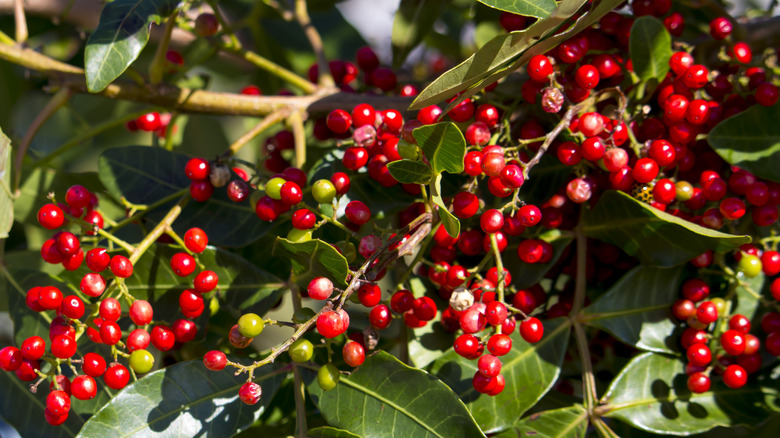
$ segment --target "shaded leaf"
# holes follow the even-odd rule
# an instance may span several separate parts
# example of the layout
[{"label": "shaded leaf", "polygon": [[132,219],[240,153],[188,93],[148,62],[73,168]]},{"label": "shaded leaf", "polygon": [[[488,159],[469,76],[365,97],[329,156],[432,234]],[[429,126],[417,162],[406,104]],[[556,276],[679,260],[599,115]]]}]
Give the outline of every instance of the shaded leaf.
[{"label": "shaded leaf", "polygon": [[109,3],[103,8],[98,25],[87,41],[85,52],[85,64],[87,88],[92,93],[100,92],[123,73],[136,59],[148,42],[152,22],[159,24],[173,12],[179,2],[178,0],[116,0]]},{"label": "shaded leaf", "polygon": [[324,392],[314,380],[308,388],[314,402],[319,408],[328,423],[362,436],[383,437],[395,437],[402,436],[410,438],[424,437],[457,438],[485,437],[468,410],[449,387],[435,377],[421,370],[409,367],[385,351],[379,351],[366,358],[365,362],[348,376],[342,376],[338,385],[332,390]]},{"label": "shaded leaf", "polygon": [[630,255],[638,257],[645,264],[669,267],[683,263],[709,250],[726,252],[752,240],[749,236],[728,234],[706,228],[651,207],[622,192],[611,190],[604,193],[594,208],[585,211],[583,222],[583,231],[589,236],[616,245]]},{"label": "shaded leaf", "polygon": [[401,183],[410,184],[428,184],[433,176],[433,172],[429,166],[421,162],[407,159],[403,159],[398,161],[394,161],[387,164],[388,170],[393,177]]},{"label": "shaded leaf", "polygon": [[780,110],[777,106],[767,107],[755,105],[746,110],[723,121],[714,127],[709,135],[708,140],[713,149],[728,163],[749,171],[759,177],[780,183],[780,130],[780,126],[777,122],[780,117]]},{"label": "shaded leaf", "polygon": [[413,131],[413,135],[429,162],[434,173],[438,174],[442,172],[447,172],[453,174],[457,174],[462,172],[464,168],[464,160],[466,152],[466,143],[462,133],[458,127],[453,122],[442,122],[437,124],[421,126]]},{"label": "shaded leaf", "polygon": [[636,19],[633,24],[630,31],[629,52],[634,71],[643,82],[652,79],[663,80],[669,70],[669,61],[672,55],[671,42],[671,37],[662,22],[653,16],[644,16]]},{"label": "shaded leaf", "polygon": [[419,44],[432,29],[435,21],[440,15],[442,7],[446,2],[442,0],[401,0],[393,21],[391,39],[393,54],[393,65],[396,69],[401,66],[410,52]]},{"label": "shaded leaf", "polygon": [[[573,240],[575,238],[569,233],[563,233],[559,230],[555,229],[546,231],[537,237],[551,244],[553,248],[553,256],[549,263],[537,263],[531,264],[523,262],[519,257],[514,256],[504,257],[504,267],[511,272],[513,283],[517,289],[524,289],[530,287],[538,283],[557,262],[565,250]],[[516,255],[518,248],[514,245],[505,250],[510,254]]]},{"label": "shaded leaf", "polygon": [[304,242],[295,242],[282,238],[277,237],[272,251],[273,255],[287,258],[291,261],[293,273],[297,284],[305,286],[314,277],[323,276],[329,278],[335,285],[343,287],[347,285],[346,281],[349,270],[347,260],[331,245],[319,239],[315,239]]},{"label": "shaded leaf", "polygon": [[3,272],[0,279],[6,283],[6,288],[10,314],[14,324],[14,339],[18,347],[28,337],[49,332],[50,324],[54,316],[49,312],[33,312],[26,304],[26,291],[37,286],[54,286],[60,289],[64,295],[69,295],[75,292],[68,285],[44,273],[37,271],[2,267]]},{"label": "shaded leaf", "polygon": [[[498,36],[488,42],[469,58],[457,66],[440,75],[417,96],[411,106],[409,110],[418,110],[452,97],[463,91],[473,87],[485,78],[499,71],[536,42],[576,13],[586,0],[562,1],[553,14],[544,20],[539,20],[523,31],[513,32]],[[478,90],[485,87],[477,87],[473,89]],[[490,81],[483,84],[488,85]]]},{"label": "shaded leaf", "polygon": [[476,420],[485,433],[492,433],[512,426],[521,415],[536,404],[551,387],[557,379],[568,344],[570,328],[569,320],[562,318],[544,321],[545,332],[542,340],[535,344],[530,344],[523,340],[517,330],[512,334],[513,348],[509,353],[501,357],[502,365],[501,373],[505,376],[506,385],[504,391],[493,397],[475,392],[471,381],[477,370],[477,361],[467,360],[450,350],[433,363],[430,371],[453,389],[468,407]]},{"label": "shaded leaf", "polygon": [[8,237],[8,233],[13,225],[14,217],[13,200],[11,186],[11,152],[10,139],[0,129],[0,239]]},{"label": "shaded leaf", "polygon": [[554,12],[557,6],[555,0],[478,0],[479,2],[491,7],[519,15],[539,18],[544,19]]},{"label": "shaded leaf", "polygon": [[[3,419],[13,426],[22,437],[36,437],[57,438],[74,437],[85,423],[85,419],[80,415],[72,410],[69,414],[68,419],[60,426],[50,426],[43,418],[46,405],[46,398],[48,391],[39,390],[35,395],[29,389],[30,382],[23,382],[16,377],[15,373],[7,372],[0,372],[0,389],[3,395],[0,399],[0,411],[3,415]],[[73,403],[74,408],[79,401]]]},{"label": "shaded leaf", "polygon": [[449,235],[454,238],[459,236],[460,230],[460,221],[451,213],[449,211],[445,205],[441,195],[441,184],[442,176],[441,174],[437,174],[431,187],[431,196],[434,203],[439,207],[438,211],[441,221]]},{"label": "shaded leaf", "polygon": [[753,278],[747,278],[742,276],[739,283],[736,287],[736,306],[731,309],[730,314],[742,314],[752,321],[756,315],[760,302],[762,291],[766,284],[766,276],[762,273]]},{"label": "shaded leaf", "polygon": [[307,432],[307,436],[314,438],[361,438],[360,436],[352,433],[348,431],[327,426],[310,429]]},{"label": "shaded leaf", "polygon": [[169,437],[191,436],[230,437],[252,424],[268,406],[279,387],[284,376],[281,364],[272,364],[255,371],[253,380],[261,385],[264,394],[257,405],[249,406],[238,400],[238,390],[246,381],[246,375],[235,376],[230,372],[212,372],[206,369],[200,359],[178,363],[151,373],[120,391],[111,401],[85,424],[78,437]]},{"label": "shaded leaf", "polygon": [[525,437],[548,438],[580,438],[584,437],[588,426],[588,418],[587,411],[580,405],[575,405],[569,407],[537,413],[523,419],[513,427],[503,433],[498,435],[497,438],[518,438]]},{"label": "shaded leaf", "polygon": [[[190,182],[183,170],[190,157],[160,148],[140,146],[128,146],[106,150],[101,156],[99,162],[99,176],[108,191],[118,199],[123,196],[129,201],[135,204],[152,204],[171,199],[170,203],[164,203],[145,217],[154,221],[159,221],[180,197],[188,193]],[[274,225],[268,222],[262,221],[257,217],[249,202],[236,203],[227,198],[227,190],[217,189],[209,200],[205,202],[190,201],[184,206],[178,219],[174,222],[173,227],[181,236],[189,228],[197,226],[206,231],[212,244],[228,246],[244,246],[258,239],[270,231]]]},{"label": "shaded leaf", "polygon": [[646,353],[632,359],[613,381],[603,398],[601,403],[607,403],[607,416],[621,420],[646,431],[665,434],[672,431],[679,436],[707,431],[717,426],[732,426],[738,424],[756,424],[768,417],[769,406],[767,398],[774,399],[774,395],[765,394],[766,389],[751,383],[739,389],[731,389],[722,384],[721,379],[714,377],[711,390],[700,394],[691,393],[687,386],[687,378],[684,370],[685,364],[679,359],[655,353]]},{"label": "shaded leaf", "polygon": [[644,350],[673,353],[679,350],[676,344],[676,339],[670,341],[670,337],[678,324],[671,315],[671,306],[679,297],[681,267],[669,268],[646,267],[640,265],[628,272],[603,295],[582,311],[585,324],[603,329],[625,343]]},{"label": "shaded leaf", "polygon": [[[236,254],[212,247],[207,247],[198,257],[198,261],[217,274],[218,278],[217,291],[233,310],[247,310],[251,308],[255,313],[264,314],[274,306],[284,290],[283,280],[255,266]],[[165,245],[152,245],[135,264],[133,275],[126,279],[125,283],[132,295],[138,299],[144,299],[152,301],[161,301],[165,295],[171,295],[167,300],[172,300],[171,306],[163,305],[155,307],[161,311],[170,308],[175,312],[178,308],[178,297],[181,291],[192,288],[194,275],[180,277],[174,273],[170,266],[170,261],[174,254],[182,251],[180,247]],[[63,271],[60,276],[72,284],[78,284],[85,273],[90,272],[84,264],[78,271]]]}]

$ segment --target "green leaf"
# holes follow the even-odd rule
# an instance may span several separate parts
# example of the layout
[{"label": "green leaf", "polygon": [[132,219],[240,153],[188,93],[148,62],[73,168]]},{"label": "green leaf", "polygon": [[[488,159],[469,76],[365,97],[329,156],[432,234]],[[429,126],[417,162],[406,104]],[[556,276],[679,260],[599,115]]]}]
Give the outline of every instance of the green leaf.
[{"label": "green leaf", "polygon": [[474,391],[472,379],[477,370],[477,361],[467,360],[451,350],[444,354],[432,364],[431,372],[453,389],[469,408],[482,429],[486,433],[496,432],[511,426],[522,414],[535,405],[557,380],[569,340],[570,325],[568,320],[563,318],[544,321],[545,332],[542,340],[535,344],[530,344],[523,340],[516,330],[512,335],[513,347],[509,353],[501,357],[503,374],[506,382],[505,390],[493,397]]},{"label": "green leaf", "polygon": [[441,196],[441,182],[442,176],[439,172],[436,176],[431,187],[431,196],[434,203],[439,207],[438,210],[439,216],[448,234],[454,238],[459,236],[460,230],[460,222],[453,214],[448,211]]},{"label": "green leaf", "polygon": [[762,291],[766,285],[766,276],[762,273],[753,278],[741,277],[739,283],[736,287],[736,297],[737,303],[735,307],[731,309],[730,314],[742,314],[752,321],[757,312],[760,302]]},{"label": "green leaf", "polygon": [[673,353],[679,350],[675,340],[670,340],[671,334],[678,325],[671,315],[671,306],[679,297],[680,279],[682,271],[681,267],[669,268],[648,267],[640,265],[628,272],[603,295],[583,310],[583,317],[586,324],[603,329],[625,343],[644,350]]},{"label": "green leaf", "polygon": [[262,386],[263,394],[258,405],[248,406],[238,399],[238,390],[246,381],[246,375],[234,376],[232,372],[213,372],[206,369],[200,359],[175,364],[171,366],[151,373],[120,391],[112,400],[86,423],[78,436],[83,437],[169,437],[192,436],[231,437],[256,421],[268,406],[279,387],[284,375],[279,364],[272,364],[255,371],[253,380]]},{"label": "green leaf", "polygon": [[585,212],[583,222],[583,231],[589,236],[616,245],[632,256],[636,256],[645,264],[668,267],[683,263],[709,250],[724,253],[752,240],[749,236],[728,234],[706,228],[651,207],[622,192],[610,190],[604,193],[594,208]]},{"label": "green leaf", "polygon": [[543,19],[551,15],[555,10],[557,6],[555,0],[478,0],[479,2],[496,9],[520,15]]},{"label": "green leaf", "polygon": [[6,287],[11,318],[14,322],[14,339],[19,346],[27,338],[34,335],[41,336],[41,333],[48,333],[53,316],[47,312],[32,312],[26,304],[26,291],[37,286],[54,286],[60,289],[64,295],[71,295],[73,291],[68,285],[44,273],[30,270],[0,267],[1,280],[6,282]]},{"label": "green leaf", "polygon": [[0,372],[0,389],[3,395],[0,399],[0,407],[4,420],[14,427],[19,434],[23,437],[65,438],[74,437],[84,424],[86,420],[74,410],[76,406],[80,401],[74,400],[72,409],[67,420],[60,426],[50,426],[43,418],[48,390],[40,390],[34,395],[29,389],[29,385],[36,382],[23,382],[16,377],[15,373],[7,372]]},{"label": "green leaf", "polygon": [[671,42],[671,37],[662,22],[653,16],[644,16],[636,19],[630,30],[629,52],[634,71],[643,82],[654,78],[660,82],[665,77],[669,70],[669,61],[672,55]]},{"label": "green leaf", "polygon": [[387,164],[388,170],[393,177],[401,183],[410,184],[428,184],[433,176],[433,172],[429,166],[421,162],[405,159],[394,161]]},{"label": "green leaf", "polygon": [[[537,263],[533,264],[525,263],[516,256],[504,257],[504,266],[511,273],[514,286],[519,289],[524,289],[532,286],[538,283],[557,262],[565,250],[574,239],[570,233],[563,233],[559,230],[556,229],[543,232],[538,238],[551,244],[553,248],[553,258],[547,263]],[[506,250],[511,254],[516,254],[516,247],[514,245]]]},{"label": "green leaf", "polygon": [[523,419],[513,427],[501,434],[497,435],[497,438],[517,438],[524,437],[547,438],[580,438],[585,437],[588,424],[588,418],[587,411],[580,405],[575,405],[569,407],[537,413],[531,415]]},{"label": "green leaf", "polygon": [[315,381],[308,387],[314,402],[319,408],[328,423],[361,436],[423,438],[433,437],[444,438],[462,438],[484,437],[467,408],[449,387],[435,377],[421,370],[409,367],[388,353],[379,351],[366,358],[365,362],[348,376],[343,376],[334,390],[323,391]]},{"label": "green leaf", "polygon": [[278,236],[272,250],[273,255],[289,258],[291,262],[293,273],[298,284],[305,284],[315,277],[323,276],[328,278],[335,284],[342,287],[347,285],[346,281],[349,270],[347,260],[331,245],[319,239],[315,239],[304,242],[293,242]]},{"label": "green leaf", "polygon": [[413,135],[431,165],[434,173],[438,174],[446,171],[452,174],[457,174],[462,172],[464,168],[464,160],[466,152],[466,143],[462,133],[458,127],[453,122],[443,122],[437,124],[421,126],[413,131]]},{"label": "green leaf", "polygon": [[[255,266],[236,254],[209,246],[198,256],[198,260],[218,275],[217,289],[229,306],[236,310],[246,310],[250,308],[256,313],[263,315],[274,306],[284,290],[283,280]],[[152,301],[159,301],[166,295],[171,295],[170,299],[175,301],[183,290],[192,288],[192,276],[180,277],[174,273],[170,266],[170,261],[174,254],[183,251],[178,246],[152,245],[135,264],[133,275],[124,281],[132,295],[138,299],[144,299]],[[89,272],[85,265],[74,272],[63,271],[59,276],[72,284],[78,284],[85,273]],[[178,306],[172,303],[172,306],[160,305],[155,308],[162,311],[169,308],[175,312]]]},{"label": "green leaf", "polygon": [[0,239],[7,238],[14,221],[13,197],[11,187],[11,152],[10,139],[0,129]]},{"label": "green leaf", "polygon": [[656,353],[646,353],[632,359],[612,382],[602,400],[606,405],[606,416],[624,421],[640,429],[654,433],[668,434],[671,430],[675,435],[687,435],[706,431],[718,426],[731,426],[739,424],[755,424],[767,418],[774,395],[763,392],[768,390],[751,383],[739,389],[731,389],[722,384],[721,379],[714,377],[711,391],[696,395],[688,390],[684,363],[678,359]]},{"label": "green leaf", "polygon": [[780,183],[780,130],[780,126],[777,122],[780,118],[780,110],[778,106],[766,107],[759,105],[754,105],[746,110],[723,121],[713,128],[709,135],[708,140],[713,149],[728,163],[749,171],[759,177]]},{"label": "green leaf", "polygon": [[[170,203],[165,203],[151,212],[145,217],[154,221],[159,221],[180,197],[188,193],[190,182],[183,170],[190,157],[160,148],[140,146],[129,146],[106,150],[99,159],[99,176],[108,191],[118,199],[124,196],[129,201],[135,204],[152,204],[171,199]],[[244,246],[258,239],[273,229],[274,224],[259,220],[249,202],[235,203],[228,198],[226,189],[216,190],[207,202],[190,201],[184,206],[178,219],[174,222],[173,227],[180,235],[192,227],[199,227],[208,233],[210,244],[229,246]]]},{"label": "green leaf", "polygon": [[87,41],[85,52],[85,64],[87,87],[88,91],[96,93],[101,91],[117,78],[134,62],[148,42],[152,22],[159,24],[174,11],[179,2],[178,0],[116,0],[109,3],[103,8],[98,25]]},{"label": "green leaf", "polygon": [[419,44],[432,29],[434,23],[441,13],[442,7],[446,2],[442,0],[401,0],[393,21],[391,39],[393,54],[393,65],[396,69],[401,66],[410,52]]},{"label": "green leaf", "polygon": [[314,438],[361,438],[360,436],[352,433],[348,431],[327,426],[324,426],[311,429],[307,431],[307,436]]},{"label": "green leaf", "polygon": [[[501,70],[515,60],[518,56],[577,12],[586,0],[567,0],[560,3],[552,15],[543,20],[539,20],[523,31],[516,32],[500,35],[489,41],[465,61],[441,75],[423,90],[415,99],[409,110],[417,110],[455,96],[462,91],[470,89],[487,77]],[[484,87],[475,87],[477,91]],[[537,53],[543,53],[546,49]]]}]

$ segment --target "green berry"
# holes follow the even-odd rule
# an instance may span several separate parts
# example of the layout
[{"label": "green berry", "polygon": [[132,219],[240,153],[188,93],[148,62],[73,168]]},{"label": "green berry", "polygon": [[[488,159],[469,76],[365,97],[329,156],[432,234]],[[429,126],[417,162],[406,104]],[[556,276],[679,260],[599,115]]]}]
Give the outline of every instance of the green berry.
[{"label": "green berry", "polygon": [[309,341],[305,339],[299,339],[293,343],[288,350],[289,355],[294,362],[307,362],[312,358],[313,354],[314,348],[313,344]]},{"label": "green berry", "polygon": [[319,385],[323,390],[328,391],[332,390],[337,384],[340,378],[340,372],[332,363],[328,363],[320,368],[317,375],[317,380]]},{"label": "green berry", "polygon": [[248,313],[241,316],[238,321],[238,328],[241,335],[247,338],[253,338],[261,334],[264,328],[264,322],[262,318],[256,314],[252,313]]},{"label": "green berry", "polygon": [[693,195],[693,186],[689,182],[685,181],[679,181],[675,183],[676,189],[676,200],[682,202],[689,200]]},{"label": "green berry", "polygon": [[747,278],[753,278],[759,275],[762,271],[762,264],[761,260],[758,256],[750,254],[745,254],[743,253],[742,257],[738,263],[737,269],[744,274]]},{"label": "green berry", "polygon": [[399,140],[397,145],[397,149],[398,153],[402,158],[412,160],[416,160],[419,156],[419,151],[418,146],[409,143],[403,140]]},{"label": "green berry", "polygon": [[311,229],[306,230],[302,230],[294,228],[288,232],[287,239],[297,243],[306,242],[311,240],[313,235],[313,230]]},{"label": "green berry", "polygon": [[315,200],[316,201],[321,204],[330,204],[335,197],[337,193],[335,187],[332,182],[326,179],[320,179],[313,184],[312,190],[312,194]]},{"label": "green berry", "polygon": [[726,302],[723,298],[717,297],[710,299],[709,301],[713,303],[716,307],[718,315],[726,315]]},{"label": "green berry", "polygon": [[265,186],[265,191],[266,195],[273,199],[277,200],[281,200],[281,187],[287,182],[283,178],[275,177],[268,181]]},{"label": "green berry", "polygon": [[306,322],[310,319],[316,314],[314,310],[310,308],[304,307],[294,312],[293,317],[293,322],[299,324]]},{"label": "green berry", "polygon": [[154,362],[154,358],[152,354],[148,351],[144,349],[140,349],[132,352],[129,359],[129,365],[135,372],[140,374],[144,374],[148,372],[153,368]]}]

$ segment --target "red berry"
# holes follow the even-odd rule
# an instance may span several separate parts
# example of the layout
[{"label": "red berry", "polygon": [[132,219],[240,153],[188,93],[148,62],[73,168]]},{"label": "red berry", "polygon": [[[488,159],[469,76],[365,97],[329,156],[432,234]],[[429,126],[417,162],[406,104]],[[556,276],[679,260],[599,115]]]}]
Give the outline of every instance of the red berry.
[{"label": "red berry", "polygon": [[252,382],[248,382],[240,387],[238,394],[241,401],[248,405],[254,405],[258,403],[262,395],[262,391],[261,387],[256,383]]},{"label": "red berry", "polygon": [[345,133],[349,130],[352,125],[352,119],[350,115],[345,111],[340,109],[336,109],[329,113],[326,120],[327,126],[333,133],[337,134],[341,134]]},{"label": "red berry", "polygon": [[328,278],[324,277],[316,277],[308,283],[307,291],[310,298],[317,300],[324,300],[328,299],[331,295],[333,291],[333,283]]},{"label": "red berry", "polygon": [[357,225],[362,225],[368,222],[371,218],[371,213],[368,207],[363,202],[359,201],[352,201],[347,204],[345,210],[345,214],[348,220],[353,223]]},{"label": "red berry", "polygon": [[502,364],[500,360],[495,355],[487,354],[480,357],[478,361],[478,372],[486,377],[496,377],[500,372]]},{"label": "red berry", "polygon": [[744,368],[738,365],[729,365],[726,369],[723,374],[723,382],[729,387],[733,389],[739,388],[745,385],[747,382],[748,375]]},{"label": "red berry", "polygon": [[317,331],[324,337],[331,338],[335,337],[347,330],[340,314],[334,311],[325,311],[320,314],[317,319],[316,322]]},{"label": "red berry", "polygon": [[153,317],[153,309],[151,305],[148,301],[144,300],[136,300],[131,306],[129,311],[129,315],[134,324],[139,326],[143,326],[148,324],[152,321]]},{"label": "red berry", "polygon": [[108,368],[103,376],[104,383],[110,388],[117,390],[124,388],[129,382],[130,374],[127,368],[120,364],[115,364]]},{"label": "red berry", "polygon": [[73,396],[80,400],[89,400],[95,397],[97,393],[97,385],[93,378],[87,375],[80,376],[75,376],[71,385],[71,391]]},{"label": "red berry", "polygon": [[46,346],[44,339],[39,336],[31,336],[23,341],[21,345],[20,350],[24,359],[31,360],[38,360],[44,355]]},{"label": "red berry", "polygon": [[71,403],[70,396],[64,391],[57,390],[50,392],[46,399],[46,410],[57,416],[67,415],[71,407]]},{"label": "red berry", "polygon": [[208,238],[206,233],[202,229],[194,227],[187,230],[184,236],[184,242],[187,249],[195,253],[202,253],[205,249],[208,244]]},{"label": "red berry", "polygon": [[523,338],[526,342],[533,343],[539,342],[543,336],[544,331],[544,327],[539,319],[533,317],[529,317],[529,318],[521,322],[520,329],[520,333]]},{"label": "red berry", "polygon": [[716,321],[718,317],[718,313],[716,305],[710,301],[706,301],[699,304],[696,311],[696,316],[699,322],[705,324],[709,324]]},{"label": "red berry", "polygon": [[66,359],[72,357],[76,352],[77,348],[77,344],[75,340],[71,337],[66,335],[60,335],[53,338],[51,344],[51,350],[52,354],[58,358],[62,359]]},{"label": "red berry", "polygon": [[691,346],[687,349],[686,354],[689,362],[694,365],[699,366],[705,366],[709,365],[712,359],[710,350],[705,344],[699,343]]},{"label": "red berry", "polygon": [[345,363],[351,367],[355,367],[360,366],[364,362],[365,358],[365,348],[358,342],[352,341],[348,341],[344,346],[342,352]]},{"label": "red berry", "polygon": [[687,385],[690,391],[694,393],[702,393],[707,392],[710,388],[711,383],[709,377],[703,372],[697,372],[692,374],[688,378]]},{"label": "red berry", "polygon": [[398,290],[391,298],[391,306],[392,310],[398,313],[404,313],[412,309],[415,299],[411,291],[405,290]]},{"label": "red berry", "polygon": [[175,341],[175,336],[172,330],[166,326],[155,326],[151,332],[151,342],[154,347],[161,351],[167,351],[174,347]]},{"label": "red berry", "polygon": [[358,298],[362,305],[366,307],[373,307],[379,304],[381,300],[381,290],[378,285],[369,283],[364,283],[358,290]]},{"label": "red berry", "polygon": [[206,368],[213,371],[220,371],[226,367],[227,359],[225,353],[215,350],[207,352],[204,356],[203,361]]},{"label": "red berry", "polygon": [[381,330],[387,328],[391,322],[391,318],[390,311],[387,306],[383,304],[380,304],[371,309],[369,313],[369,321],[372,327]]},{"label": "red berry", "polygon": [[185,173],[188,178],[193,181],[206,180],[209,176],[211,171],[211,167],[208,161],[201,158],[192,158],[186,163],[185,168]]},{"label": "red berry", "polygon": [[512,346],[512,342],[511,337],[506,334],[495,334],[490,337],[487,344],[487,348],[490,353],[496,356],[502,356],[506,354],[511,350]]},{"label": "red berry", "polygon": [[529,61],[527,67],[527,73],[532,80],[542,83],[547,81],[548,76],[553,73],[553,67],[549,59],[543,55],[534,55]]},{"label": "red berry", "polygon": [[40,225],[47,229],[52,230],[58,228],[63,225],[65,218],[63,211],[56,204],[46,204],[40,208],[37,214],[37,218]]},{"label": "red berry", "polygon": [[121,329],[118,324],[112,321],[103,321],[100,327],[99,331],[100,337],[103,343],[107,345],[114,345],[118,343],[121,339],[122,334]]},{"label": "red berry", "polygon": [[175,341],[181,343],[185,343],[190,342],[194,340],[197,334],[197,328],[196,324],[192,321],[185,319],[177,319],[172,326],[172,330],[174,334]]},{"label": "red berry", "polygon": [[133,272],[133,265],[127,257],[120,255],[116,255],[111,258],[110,264],[110,268],[113,274],[118,277],[123,278],[127,278],[131,276]]},{"label": "red berry", "polygon": [[82,365],[82,371],[87,375],[93,377],[98,377],[103,375],[107,368],[107,364],[105,360],[101,355],[94,353],[90,352],[85,354],[83,358]]},{"label": "red berry", "polygon": [[94,272],[101,272],[107,268],[108,268],[111,258],[106,249],[104,248],[95,248],[88,251],[86,255],[86,263],[88,268]]},{"label": "red berry", "polygon": [[214,272],[209,270],[205,270],[197,274],[193,282],[193,286],[195,290],[201,293],[205,293],[209,292],[213,290],[217,287],[218,283],[218,275]]}]

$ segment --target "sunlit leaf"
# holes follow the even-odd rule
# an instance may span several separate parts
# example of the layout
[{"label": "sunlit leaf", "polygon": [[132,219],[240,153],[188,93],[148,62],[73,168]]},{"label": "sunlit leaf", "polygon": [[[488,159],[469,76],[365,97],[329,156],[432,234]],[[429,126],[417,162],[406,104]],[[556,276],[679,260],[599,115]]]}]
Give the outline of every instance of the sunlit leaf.
[{"label": "sunlit leaf", "polygon": [[339,286],[345,286],[349,268],[347,261],[333,246],[319,239],[315,239],[304,242],[295,242],[282,238],[277,238],[273,248],[273,255],[288,258],[292,264],[292,269],[297,283],[305,285],[314,277],[325,276]]},{"label": "sunlit leaf", "polygon": [[669,60],[672,54],[670,35],[660,20],[650,15],[637,18],[630,30],[629,51],[634,71],[643,82],[652,79],[660,81],[665,77],[669,70]]},{"label": "sunlit leaf", "polygon": [[0,239],[8,237],[8,234],[14,221],[14,213],[12,192],[11,185],[11,150],[10,139],[0,129]]},{"label": "sunlit leaf", "polygon": [[410,184],[428,184],[433,176],[433,172],[429,166],[421,162],[405,159],[394,161],[387,164],[388,170],[393,177],[401,183]]},{"label": "sunlit leaf", "polygon": [[491,7],[504,11],[519,15],[539,18],[544,19],[554,12],[557,5],[554,0],[478,0],[479,2]]},{"label": "sunlit leaf", "polygon": [[447,172],[453,174],[457,174],[462,172],[464,168],[464,160],[466,152],[466,142],[460,129],[453,122],[443,122],[437,124],[421,126],[413,131],[413,135],[431,165],[434,173],[438,174],[442,172]]},{"label": "sunlit leaf", "polygon": [[497,438],[520,438],[524,437],[547,438],[584,438],[588,425],[588,418],[587,411],[580,405],[575,405],[569,407],[560,409],[545,411],[533,414],[523,419],[513,427],[498,435]]}]

